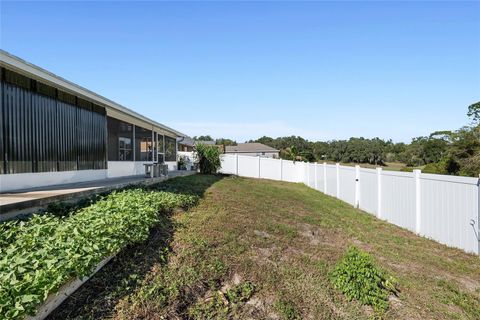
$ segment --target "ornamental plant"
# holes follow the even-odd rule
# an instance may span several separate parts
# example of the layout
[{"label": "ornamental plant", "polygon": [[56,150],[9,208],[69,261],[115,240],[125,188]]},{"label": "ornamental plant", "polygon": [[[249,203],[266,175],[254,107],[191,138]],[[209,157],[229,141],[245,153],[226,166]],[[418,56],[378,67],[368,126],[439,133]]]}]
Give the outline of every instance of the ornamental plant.
[{"label": "ornamental plant", "polygon": [[51,214],[35,215],[27,221],[14,221],[0,224],[0,319],[19,319],[36,313],[37,307],[45,301],[50,293],[57,292],[60,287],[71,279],[88,276],[101,260],[117,253],[129,244],[146,240],[149,234],[149,229],[159,221],[159,212],[168,212],[177,207],[189,207],[197,203],[198,197],[158,191],[146,191],[142,189],[131,189],[109,194],[89,206],[81,208],[69,215],[61,216]]},{"label": "ornamental plant", "polygon": [[388,295],[397,293],[396,284],[396,280],[377,267],[373,258],[367,253],[353,246],[350,246],[343,258],[337,263],[334,269],[330,274],[330,279],[333,286],[344,294],[348,300],[357,300],[363,304],[372,306],[377,311],[385,311],[388,307]]},{"label": "ornamental plant", "polygon": [[199,165],[200,173],[209,174],[215,174],[221,168],[220,151],[219,147],[214,146],[210,146],[203,144],[199,144],[195,146],[195,152],[196,152]]}]

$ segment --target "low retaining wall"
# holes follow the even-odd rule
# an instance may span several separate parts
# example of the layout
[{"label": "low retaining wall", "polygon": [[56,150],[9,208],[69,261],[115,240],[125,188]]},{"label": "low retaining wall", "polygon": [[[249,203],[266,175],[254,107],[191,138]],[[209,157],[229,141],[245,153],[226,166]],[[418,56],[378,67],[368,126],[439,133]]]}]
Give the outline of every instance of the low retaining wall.
[{"label": "low retaining wall", "polygon": [[53,293],[48,296],[46,301],[39,307],[35,316],[31,317],[27,317],[27,319],[32,320],[42,320],[44,319],[59,306],[71,295],[87,281],[96,273],[108,263],[115,255],[112,255],[99,263],[90,276],[85,277],[81,279],[74,279],[70,281],[65,284],[59,289],[57,293]]}]

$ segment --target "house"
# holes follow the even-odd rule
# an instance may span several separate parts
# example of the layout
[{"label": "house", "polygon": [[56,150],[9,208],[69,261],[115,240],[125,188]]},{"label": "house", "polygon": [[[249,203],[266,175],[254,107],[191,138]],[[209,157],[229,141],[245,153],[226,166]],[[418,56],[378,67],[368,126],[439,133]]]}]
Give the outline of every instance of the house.
[{"label": "house", "polygon": [[144,163],[165,162],[171,171],[177,168],[177,138],[187,135],[151,119],[39,67],[29,63],[0,49],[1,86],[0,129],[0,192],[51,185],[104,179],[113,177],[130,176],[144,174]]},{"label": "house", "polygon": [[193,139],[189,137],[179,137],[181,138],[177,138],[178,151],[187,152],[193,152],[194,147],[195,143]]},{"label": "house", "polygon": [[194,144],[202,144],[206,145],[213,146],[215,145],[215,141],[211,140],[194,140]]},{"label": "house", "polygon": [[256,156],[272,158],[279,158],[279,150],[260,143],[240,143],[235,146],[225,146],[225,154],[235,154],[251,156]]}]

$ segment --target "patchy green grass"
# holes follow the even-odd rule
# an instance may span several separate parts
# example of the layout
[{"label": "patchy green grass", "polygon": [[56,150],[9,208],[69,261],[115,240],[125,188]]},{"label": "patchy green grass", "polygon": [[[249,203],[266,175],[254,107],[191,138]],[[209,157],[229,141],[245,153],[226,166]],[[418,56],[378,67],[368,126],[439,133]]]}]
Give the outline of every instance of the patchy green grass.
[{"label": "patchy green grass", "polygon": [[[154,229],[148,241],[124,251],[96,275],[50,317],[54,319],[89,318],[144,319],[366,319],[374,317],[389,319],[480,319],[480,258],[417,236],[410,232],[379,220],[342,202],[299,184],[241,178],[198,175],[174,179],[157,187],[163,190],[199,195],[203,197],[198,206],[186,212],[177,212]],[[377,267],[396,279],[396,294],[388,294],[386,310],[379,312],[355,299],[351,301],[331,283],[331,275],[348,248],[352,245],[368,253]]]}]

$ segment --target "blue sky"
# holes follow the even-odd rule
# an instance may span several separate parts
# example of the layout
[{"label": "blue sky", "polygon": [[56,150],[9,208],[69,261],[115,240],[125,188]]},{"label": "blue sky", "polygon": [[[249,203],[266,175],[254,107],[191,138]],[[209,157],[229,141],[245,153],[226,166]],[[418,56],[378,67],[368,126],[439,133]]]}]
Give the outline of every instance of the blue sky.
[{"label": "blue sky", "polygon": [[227,137],[241,141],[262,136],[300,135],[313,140],[343,139],[352,136],[379,137],[408,142],[411,138],[437,130],[456,129],[468,123],[466,111],[468,105],[480,99],[480,2],[412,2],[360,2],[105,2],[5,2],[1,4],[1,48],[165,124],[191,135],[209,134],[215,137]]}]

